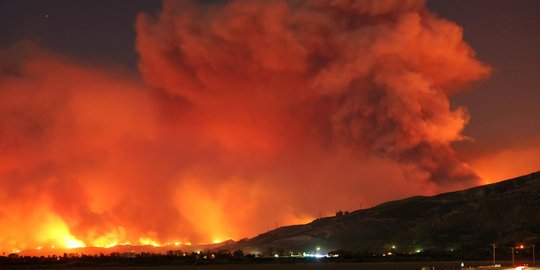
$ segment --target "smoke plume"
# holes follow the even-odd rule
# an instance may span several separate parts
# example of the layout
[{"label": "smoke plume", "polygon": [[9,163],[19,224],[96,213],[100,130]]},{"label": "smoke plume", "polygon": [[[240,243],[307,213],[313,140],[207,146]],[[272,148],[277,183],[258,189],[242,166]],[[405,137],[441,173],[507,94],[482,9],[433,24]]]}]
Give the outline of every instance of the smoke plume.
[{"label": "smoke plume", "polygon": [[421,0],[250,1],[234,0],[207,3],[195,1],[164,1],[160,14],[140,14],[136,22],[140,76],[118,68],[92,66],[74,61],[29,44],[18,45],[0,52],[0,228],[8,232],[0,236],[1,247],[20,249],[47,245],[70,246],[188,242],[199,243],[253,236],[274,226],[308,221],[320,213],[329,214],[338,209],[356,209],[386,200],[419,193],[425,194],[474,184],[479,179],[469,166],[457,158],[450,144],[467,138],[461,133],[469,118],[466,108],[450,106],[448,97],[470,83],[486,76],[490,69],[476,60],[473,50],[463,41],[461,27],[429,12]]},{"label": "smoke plume", "polygon": [[[489,69],[474,59],[474,53],[462,40],[460,28],[452,23],[435,17],[425,10],[422,1],[304,1],[291,3],[284,1],[237,1],[200,6],[193,2],[166,2],[161,13],[157,18],[141,15],[138,21],[138,49],[141,56],[140,69],[146,81],[152,87],[185,99],[188,103],[213,111],[215,118],[224,118],[231,113],[243,114],[264,119],[278,119],[267,125],[273,130],[289,130],[291,124],[283,121],[290,118],[306,126],[300,130],[314,129],[316,138],[332,147],[354,148],[360,156],[375,155],[396,160],[416,169],[414,177],[440,183],[475,180],[475,173],[456,157],[449,144],[463,139],[461,132],[468,119],[466,109],[459,107],[451,110],[447,96],[469,82],[486,75]],[[246,129],[257,130],[251,123],[247,123]]]}]

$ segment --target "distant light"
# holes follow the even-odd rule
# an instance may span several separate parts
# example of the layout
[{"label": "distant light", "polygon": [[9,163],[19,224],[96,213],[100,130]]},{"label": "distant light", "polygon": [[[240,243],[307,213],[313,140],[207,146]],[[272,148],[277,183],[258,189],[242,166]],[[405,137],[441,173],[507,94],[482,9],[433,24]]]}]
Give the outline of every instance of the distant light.
[{"label": "distant light", "polygon": [[420,249],[416,249],[416,253],[419,253],[423,251]]},{"label": "distant light", "polygon": [[394,249],[397,247],[394,245],[393,244],[391,248]]},{"label": "distant light", "polygon": [[278,254],[274,254],[274,257],[277,258],[280,256]]},{"label": "distant light", "polygon": [[392,255],[392,252],[389,252],[386,254],[391,255]]},{"label": "distant light", "polygon": [[319,251],[322,249],[319,247],[317,247],[316,250]]},{"label": "distant light", "polygon": [[335,257],[339,257],[337,256],[325,254],[315,253],[317,254],[307,253],[303,252],[302,255],[303,257],[312,258],[324,258]]},{"label": "distant light", "polygon": [[518,247],[521,249],[525,248],[524,247],[524,245],[523,244]]}]

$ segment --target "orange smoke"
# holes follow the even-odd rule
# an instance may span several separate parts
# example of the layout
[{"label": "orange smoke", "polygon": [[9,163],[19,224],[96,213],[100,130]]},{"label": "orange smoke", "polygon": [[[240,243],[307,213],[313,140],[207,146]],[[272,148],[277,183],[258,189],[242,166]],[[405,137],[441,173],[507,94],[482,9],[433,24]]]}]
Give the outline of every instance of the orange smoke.
[{"label": "orange smoke", "polygon": [[482,179],[482,184],[487,184],[496,182],[535,172],[540,168],[540,137],[518,142],[517,145],[507,145],[496,151],[492,150],[490,153],[478,154],[468,161]]},{"label": "orange smoke", "polygon": [[221,1],[203,4],[196,1],[164,1],[162,12],[156,15],[141,14],[137,20],[137,46],[141,76],[116,68],[85,65],[28,44],[20,44],[0,52],[0,226],[0,246],[7,251],[37,247],[111,246],[124,244],[161,245],[176,243],[206,243],[253,236],[276,226],[301,222],[342,209],[367,207],[385,200],[421,193],[425,194],[474,184],[478,176],[457,157],[449,144],[465,139],[461,133],[468,120],[466,108],[449,106],[448,96],[470,82],[486,76],[489,69],[475,59],[473,50],[463,43],[460,26],[430,14],[422,1],[379,1]]},{"label": "orange smoke", "polygon": [[[455,92],[461,86],[486,75],[489,69],[474,59],[474,53],[462,40],[461,28],[452,23],[435,17],[423,8],[423,1],[301,1],[294,4],[283,1],[236,1],[202,6],[192,1],[165,1],[163,10],[156,19],[142,14],[136,23],[139,35],[137,46],[141,56],[140,69],[147,83],[155,89],[164,90],[209,113],[208,118],[234,130],[245,129],[258,134],[240,132],[218,139],[229,146],[231,137],[242,143],[230,145],[234,150],[240,147],[274,149],[289,148],[290,140],[276,141],[271,138],[284,136],[294,138],[308,129],[316,141],[328,143],[330,147],[342,146],[353,148],[363,155],[375,155],[396,160],[412,168],[414,177],[442,183],[476,180],[476,174],[456,157],[449,143],[463,139],[461,132],[469,117],[464,108],[450,109],[448,94]],[[261,143],[253,138],[268,135]],[[263,145],[269,142],[277,142],[270,147]]]}]

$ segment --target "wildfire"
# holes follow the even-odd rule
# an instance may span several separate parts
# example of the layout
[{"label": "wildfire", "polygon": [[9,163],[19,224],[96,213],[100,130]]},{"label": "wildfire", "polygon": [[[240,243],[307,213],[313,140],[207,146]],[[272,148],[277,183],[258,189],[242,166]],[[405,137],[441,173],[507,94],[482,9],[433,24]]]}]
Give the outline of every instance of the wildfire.
[{"label": "wildfire", "polygon": [[69,238],[64,239],[64,243],[65,245],[68,249],[77,248],[86,247],[86,246],[83,242],[72,237],[67,237]]},{"label": "wildfire", "polygon": [[72,234],[64,221],[58,217],[53,215],[48,216],[49,222],[46,223],[43,229],[43,237],[42,241],[45,242],[52,243],[51,247],[52,246],[57,246],[68,249],[86,247],[86,244],[82,241],[78,239]]},{"label": "wildfire", "polygon": [[159,247],[163,246],[162,244],[154,240],[149,238],[142,237],[140,238],[139,239],[139,243],[142,245],[150,245],[155,247]]},{"label": "wildfire", "polygon": [[[0,161],[0,247],[6,251],[43,247],[45,253],[51,247],[56,252],[87,246],[109,248],[120,245],[174,246],[219,242],[253,236],[273,227],[310,222],[315,211],[327,211],[341,204],[373,203],[398,196],[414,194],[428,182],[435,185],[474,179],[476,175],[455,156],[451,143],[463,140],[461,132],[469,118],[465,109],[450,105],[448,93],[458,91],[457,87],[486,76],[490,69],[474,59],[474,52],[463,42],[461,27],[430,14],[421,1],[407,1],[408,5],[390,1],[383,5],[367,1],[319,1],[315,4],[308,1],[233,1],[217,5],[165,1],[160,15],[139,14],[136,25],[140,73],[117,75],[117,69],[83,64],[31,46],[0,49],[0,137],[2,151]],[[334,180],[332,193],[328,192],[328,179]],[[320,199],[324,194],[326,203],[321,206]],[[200,12],[210,16],[191,16]]]},{"label": "wildfire", "polygon": [[127,242],[121,242],[114,240],[110,241],[106,241],[104,242],[102,241],[97,241],[93,243],[96,243],[92,246],[96,247],[100,247],[109,248],[117,246],[127,245],[131,245],[131,243],[126,241]]},{"label": "wildfire", "polygon": [[125,228],[121,227],[119,227],[114,229],[103,235],[100,235],[96,237],[95,238],[92,242],[92,246],[96,247],[100,247],[109,248],[119,245],[128,245],[132,244],[128,241],[126,241],[126,232]]}]

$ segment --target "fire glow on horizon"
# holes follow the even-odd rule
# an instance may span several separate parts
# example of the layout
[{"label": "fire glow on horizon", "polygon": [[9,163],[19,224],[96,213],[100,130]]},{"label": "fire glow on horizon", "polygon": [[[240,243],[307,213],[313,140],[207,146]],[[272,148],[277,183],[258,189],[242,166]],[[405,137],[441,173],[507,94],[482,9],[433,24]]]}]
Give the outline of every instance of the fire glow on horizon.
[{"label": "fire glow on horizon", "polygon": [[[40,243],[46,244],[45,246],[27,247],[29,246],[16,248],[14,247],[7,251],[14,253],[18,253],[26,249],[31,254],[33,249],[38,250],[42,250],[46,249],[51,250],[56,250],[61,253],[67,250],[89,247],[107,248],[111,248],[119,246],[127,246],[134,245],[158,247],[173,247],[177,248],[188,247],[192,245],[190,242],[175,241],[169,242],[159,242],[148,237],[140,237],[137,242],[120,241],[122,237],[110,234],[98,238],[91,242],[86,243],[72,235],[67,227],[67,225],[54,216],[50,221],[43,229],[37,228],[43,235]],[[218,241],[214,243],[219,243],[222,241]]]},{"label": "fire glow on horizon", "polygon": [[322,214],[333,214],[336,209],[356,209],[384,201],[419,193],[428,194],[477,184],[481,181],[474,169],[458,158],[450,144],[467,139],[462,132],[469,119],[467,108],[450,106],[449,97],[473,82],[488,77],[491,68],[476,60],[474,51],[462,40],[462,29],[452,22],[433,15],[422,0],[340,1],[250,1],[235,0],[226,2],[164,1],[160,14],[140,14],[136,20],[139,75],[121,69],[85,64],[26,42],[0,50],[0,223],[0,248],[9,252],[39,248],[113,247],[119,245],[180,246],[250,237],[279,225],[307,223]]}]

